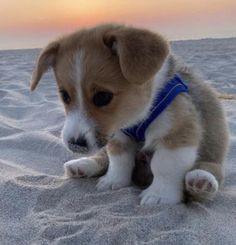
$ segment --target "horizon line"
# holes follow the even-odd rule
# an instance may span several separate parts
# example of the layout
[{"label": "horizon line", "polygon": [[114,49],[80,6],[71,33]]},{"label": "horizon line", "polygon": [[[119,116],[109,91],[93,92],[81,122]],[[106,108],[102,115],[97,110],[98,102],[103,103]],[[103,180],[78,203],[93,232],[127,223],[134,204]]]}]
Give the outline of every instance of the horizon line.
[{"label": "horizon line", "polygon": [[[187,41],[200,41],[210,39],[218,40],[225,39],[235,39],[236,37],[236,36],[230,36],[228,37],[208,37],[198,38],[194,39],[196,38],[190,39],[192,38],[188,39],[171,39],[173,40],[169,39],[168,41],[170,42]],[[9,51],[26,50],[43,49],[43,47],[35,47],[33,48],[15,48],[5,49],[0,48],[0,51]]]}]

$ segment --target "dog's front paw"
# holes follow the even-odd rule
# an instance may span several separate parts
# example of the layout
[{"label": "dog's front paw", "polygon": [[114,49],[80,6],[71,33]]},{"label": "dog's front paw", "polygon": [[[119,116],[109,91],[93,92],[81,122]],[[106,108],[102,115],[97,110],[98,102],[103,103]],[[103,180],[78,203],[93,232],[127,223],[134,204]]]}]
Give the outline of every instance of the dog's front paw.
[{"label": "dog's front paw", "polygon": [[78,159],[69,161],[64,164],[65,175],[69,177],[91,177],[96,175],[99,174],[99,167],[96,161],[95,160],[90,158],[89,158],[86,157]]},{"label": "dog's front paw", "polygon": [[110,189],[115,190],[119,189],[123,187],[129,186],[131,183],[131,179],[124,176],[119,176],[106,174],[105,176],[99,178],[96,188],[98,189],[96,190],[103,191],[108,190]]},{"label": "dog's front paw", "polygon": [[162,184],[157,182],[158,183],[153,182],[151,186],[146,189],[140,194],[141,200],[140,204],[143,205],[148,205],[167,204],[176,204],[181,202],[182,201],[183,191],[182,193],[182,188],[177,189],[176,187],[166,186]]}]

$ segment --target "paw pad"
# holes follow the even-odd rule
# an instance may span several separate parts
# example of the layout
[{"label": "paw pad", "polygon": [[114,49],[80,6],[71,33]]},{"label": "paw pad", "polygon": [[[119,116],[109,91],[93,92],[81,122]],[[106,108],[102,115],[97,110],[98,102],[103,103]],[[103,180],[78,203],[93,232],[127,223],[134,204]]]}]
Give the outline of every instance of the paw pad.
[{"label": "paw pad", "polygon": [[190,192],[190,193],[207,194],[215,194],[217,191],[219,187],[218,183],[215,177],[210,173],[204,170],[197,169],[187,173],[185,179],[186,190]]}]

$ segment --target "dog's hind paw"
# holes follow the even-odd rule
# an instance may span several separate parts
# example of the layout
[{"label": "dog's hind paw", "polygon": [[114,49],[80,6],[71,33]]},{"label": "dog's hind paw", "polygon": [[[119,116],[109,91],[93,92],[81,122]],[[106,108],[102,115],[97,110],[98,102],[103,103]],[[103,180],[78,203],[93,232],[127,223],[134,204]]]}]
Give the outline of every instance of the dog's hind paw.
[{"label": "dog's hind paw", "polygon": [[65,175],[69,177],[89,177],[96,176],[98,173],[99,175],[100,168],[95,160],[90,158],[89,158],[86,157],[78,159],[69,161],[64,164]]},{"label": "dog's hind paw", "polygon": [[214,195],[218,190],[219,186],[218,182],[214,176],[209,172],[204,170],[199,169],[195,169],[195,170],[188,172],[185,177],[185,182],[186,190],[191,193],[194,194],[207,194]]}]

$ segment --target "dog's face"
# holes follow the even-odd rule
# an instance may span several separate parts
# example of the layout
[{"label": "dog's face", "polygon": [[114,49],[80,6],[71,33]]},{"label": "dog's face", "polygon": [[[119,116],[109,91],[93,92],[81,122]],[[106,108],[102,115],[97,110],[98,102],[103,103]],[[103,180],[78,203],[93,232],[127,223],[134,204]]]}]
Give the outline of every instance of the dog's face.
[{"label": "dog's face", "polygon": [[64,37],[49,44],[40,55],[39,60],[32,79],[31,90],[35,89],[42,75],[48,68],[53,67],[60,95],[66,111],[66,119],[64,127],[62,131],[62,139],[66,146],[73,151],[83,152],[86,153],[95,150],[104,146],[118,129],[125,127],[133,123],[142,118],[143,113],[152,93],[152,80],[154,75],[161,67],[168,53],[168,44],[162,37],[149,31],[121,26],[108,25],[104,25],[90,29],[77,32]]}]

